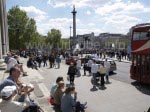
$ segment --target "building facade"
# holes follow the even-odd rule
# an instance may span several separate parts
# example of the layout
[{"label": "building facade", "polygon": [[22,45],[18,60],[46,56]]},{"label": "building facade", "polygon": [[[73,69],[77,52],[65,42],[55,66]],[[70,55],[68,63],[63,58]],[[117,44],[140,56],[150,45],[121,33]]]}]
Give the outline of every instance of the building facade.
[{"label": "building facade", "polygon": [[2,56],[6,54],[9,50],[9,46],[8,31],[7,19],[6,6],[6,0],[0,0],[0,58],[1,60]]},{"label": "building facade", "polygon": [[90,33],[92,34],[77,35],[77,38],[74,40],[71,41],[76,41],[79,45],[82,51],[82,49],[113,49],[120,50],[127,49],[128,44],[129,40],[129,36],[121,34],[117,34],[103,33],[99,34],[101,35],[95,36],[94,37],[94,33]]},{"label": "building facade", "polygon": [[120,34],[109,34],[107,38],[105,39],[104,44],[105,44],[104,47],[106,49],[111,49],[122,50],[127,49],[127,48],[129,41],[129,36]]}]

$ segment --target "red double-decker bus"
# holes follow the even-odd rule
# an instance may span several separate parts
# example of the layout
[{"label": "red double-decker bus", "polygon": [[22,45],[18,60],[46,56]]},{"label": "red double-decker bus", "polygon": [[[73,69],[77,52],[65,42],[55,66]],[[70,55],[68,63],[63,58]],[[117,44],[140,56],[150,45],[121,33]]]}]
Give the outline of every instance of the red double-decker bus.
[{"label": "red double-decker bus", "polygon": [[140,82],[146,83],[150,83],[150,23],[145,23],[147,24],[141,24],[134,26],[130,29],[131,39],[131,48],[132,58],[132,62],[130,70],[131,78]]}]

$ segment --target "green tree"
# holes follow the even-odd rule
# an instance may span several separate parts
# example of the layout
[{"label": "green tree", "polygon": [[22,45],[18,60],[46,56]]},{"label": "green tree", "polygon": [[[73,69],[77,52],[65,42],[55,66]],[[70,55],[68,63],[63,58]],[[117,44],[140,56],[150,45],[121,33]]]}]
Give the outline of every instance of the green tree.
[{"label": "green tree", "polygon": [[37,28],[36,27],[36,23],[34,19],[33,18],[29,19],[26,25],[26,29],[24,35],[24,41],[26,41],[27,39],[28,43],[34,41],[34,39],[32,38],[36,37],[40,37],[38,33],[36,32]]},{"label": "green tree", "polygon": [[60,41],[60,45],[62,49],[67,50],[65,49],[69,49],[69,39],[61,39]]},{"label": "green tree", "polygon": [[9,37],[10,49],[19,49],[17,50],[24,48],[25,48],[25,44],[30,42],[34,41],[37,36],[36,25],[36,24],[35,20],[31,18],[31,19],[27,16],[26,12],[21,10],[20,9],[18,6],[14,6],[16,7],[12,7],[8,12],[8,21],[9,29],[8,27]]},{"label": "green tree", "polygon": [[50,29],[52,30],[48,32],[46,42],[51,44],[53,47],[54,48],[58,48],[59,43],[60,45],[61,35],[61,31],[56,29]]}]

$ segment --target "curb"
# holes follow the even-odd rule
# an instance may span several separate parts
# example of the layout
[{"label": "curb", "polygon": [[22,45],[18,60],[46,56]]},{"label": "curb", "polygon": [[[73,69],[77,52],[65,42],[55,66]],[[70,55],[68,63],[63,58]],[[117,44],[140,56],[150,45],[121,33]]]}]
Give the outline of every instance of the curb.
[{"label": "curb", "polygon": [[131,61],[127,61],[123,60],[119,61],[117,59],[111,58],[107,58],[110,59],[111,59],[115,61],[127,63],[131,63]]}]

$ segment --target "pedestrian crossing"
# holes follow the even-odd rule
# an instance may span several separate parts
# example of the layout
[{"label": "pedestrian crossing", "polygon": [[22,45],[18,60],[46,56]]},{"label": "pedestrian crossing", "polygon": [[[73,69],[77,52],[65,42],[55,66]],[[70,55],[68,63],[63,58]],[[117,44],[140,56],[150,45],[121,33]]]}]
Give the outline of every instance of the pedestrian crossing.
[{"label": "pedestrian crossing", "polygon": [[[37,93],[37,96],[35,97],[38,97],[38,93],[40,91],[43,93],[40,93],[44,95],[43,97],[48,97],[49,95],[49,90],[48,89],[42,81],[44,80],[44,78],[37,70],[28,68],[25,66],[24,68],[27,72],[28,76],[26,77],[22,77],[23,82],[28,83],[28,84],[31,83],[35,85],[35,86],[39,86],[35,88],[40,90],[34,90],[38,92],[35,92]],[[44,70],[38,69],[42,71]],[[43,95],[39,95],[41,96]]]},{"label": "pedestrian crossing", "polygon": [[44,83],[39,83],[38,85],[40,89],[43,93],[45,97],[49,97],[50,96],[50,92],[49,91],[45,85]]}]

